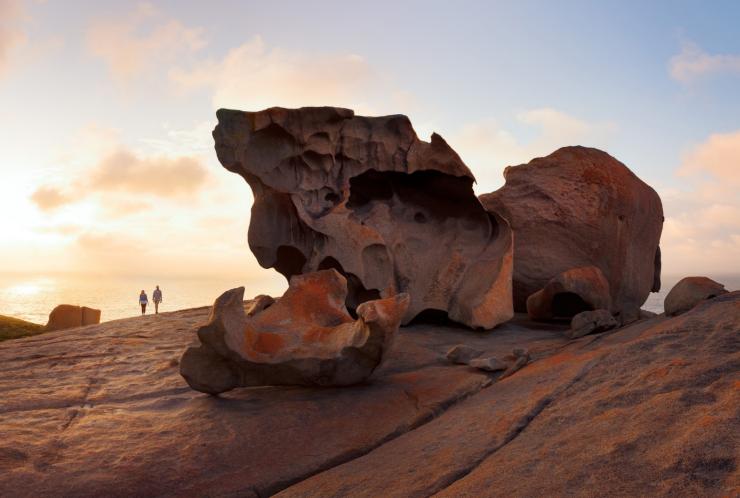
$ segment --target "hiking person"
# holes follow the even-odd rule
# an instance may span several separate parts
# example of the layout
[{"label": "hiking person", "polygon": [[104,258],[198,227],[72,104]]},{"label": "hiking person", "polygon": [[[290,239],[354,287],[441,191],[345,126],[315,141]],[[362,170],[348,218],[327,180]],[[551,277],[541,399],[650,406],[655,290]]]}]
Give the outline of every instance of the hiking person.
[{"label": "hiking person", "polygon": [[141,290],[141,292],[139,296],[139,304],[141,305],[142,315],[144,315],[146,311],[146,307],[148,303],[148,298],[144,290]]},{"label": "hiking person", "polygon": [[158,314],[158,307],[159,305],[162,301],[162,292],[159,287],[158,284],[153,292],[153,300],[155,307],[155,314]]}]

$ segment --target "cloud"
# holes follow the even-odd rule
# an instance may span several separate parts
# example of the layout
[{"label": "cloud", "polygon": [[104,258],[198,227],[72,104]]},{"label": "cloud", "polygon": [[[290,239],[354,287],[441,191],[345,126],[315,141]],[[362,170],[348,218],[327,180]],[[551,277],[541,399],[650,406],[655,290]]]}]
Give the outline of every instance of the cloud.
[{"label": "cloud", "polygon": [[[205,88],[211,92],[213,108],[223,107],[256,110],[274,106],[295,107],[314,105],[332,105],[350,107],[363,112],[371,108],[370,100],[374,91],[385,85],[374,72],[363,57],[352,54],[341,54],[319,55],[288,51],[278,48],[268,48],[261,37],[257,36],[249,41],[231,50],[220,60],[203,61],[188,69],[176,68],[170,71],[170,79],[180,91],[187,92]],[[399,93],[399,99],[405,97]]]},{"label": "cloud", "polygon": [[685,155],[682,164],[677,170],[677,175],[692,180],[692,189],[660,192],[666,216],[661,242],[664,265],[667,274],[678,272],[729,273],[740,271],[736,256],[740,253],[740,181],[737,176],[740,170],[740,130],[731,133],[710,135],[705,141],[692,147]]},{"label": "cloud", "polygon": [[502,172],[506,166],[524,163],[535,157],[544,156],[563,146],[579,144],[603,148],[617,128],[611,123],[589,122],[556,109],[546,107],[522,111],[515,116],[517,122],[531,128],[535,135],[527,141],[521,139],[491,118],[468,124],[446,137],[451,146],[457,151],[476,176],[478,183],[475,190],[481,193],[490,192],[503,184]]},{"label": "cloud", "polygon": [[156,70],[160,65],[171,62],[183,55],[197,51],[206,45],[203,28],[187,27],[177,20],[166,20],[151,4],[143,3],[137,6],[132,13],[120,19],[104,19],[95,21],[87,30],[87,45],[90,52],[104,61],[113,77],[121,83],[126,83],[149,71]]},{"label": "cloud", "polygon": [[91,167],[79,168],[73,176],[66,179],[64,188],[53,185],[44,185],[36,189],[30,197],[33,203],[43,211],[52,212],[64,206],[75,204],[87,199],[105,194],[106,198],[98,203],[104,215],[109,218],[132,215],[150,208],[150,200],[172,200],[189,201],[196,197],[208,182],[209,176],[201,159],[195,156],[142,156],[120,146],[99,160]]},{"label": "cloud", "polygon": [[723,73],[734,74],[740,75],[740,54],[710,54],[706,52],[693,42],[687,42],[683,44],[681,52],[670,59],[669,64],[669,71],[672,78],[684,84],[689,84],[700,78]]},{"label": "cloud", "polygon": [[161,197],[176,197],[192,195],[201,188],[207,177],[206,170],[199,160],[188,156],[171,158],[162,156],[149,158],[140,157],[125,149],[121,149],[103,159],[90,173],[89,187],[98,191],[122,191],[134,194],[151,194]]},{"label": "cloud", "polygon": [[727,185],[732,185],[740,188],[740,130],[728,133],[710,135],[707,140],[691,149],[684,157],[683,163],[679,171],[679,175],[687,176],[705,173]]},{"label": "cloud", "polygon": [[0,75],[2,75],[7,68],[10,60],[11,51],[16,47],[24,42],[25,36],[20,26],[23,16],[23,9],[19,0],[0,0]]},{"label": "cloud", "polygon": [[31,199],[42,211],[49,212],[53,211],[62,206],[73,202],[73,198],[63,193],[56,187],[43,186],[36,189],[31,196]]}]

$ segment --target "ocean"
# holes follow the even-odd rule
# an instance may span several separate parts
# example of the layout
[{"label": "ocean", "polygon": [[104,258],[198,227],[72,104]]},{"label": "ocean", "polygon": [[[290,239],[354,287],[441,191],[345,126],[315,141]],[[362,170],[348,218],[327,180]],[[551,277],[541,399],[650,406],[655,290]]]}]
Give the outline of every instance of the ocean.
[{"label": "ocean", "polygon": [[0,274],[0,315],[10,316],[42,324],[47,322],[50,311],[58,304],[70,304],[101,309],[101,322],[141,315],[141,310],[138,303],[139,292],[144,289],[149,297],[150,304],[146,314],[153,313],[152,294],[156,284],[163,291],[163,301],[158,309],[162,312],[211,305],[217,297],[227,290],[241,286],[245,286],[245,300],[260,294],[281,295],[287,287],[285,279],[276,273],[273,279],[247,281],[242,278],[189,278],[185,277],[167,278],[143,276],[138,277],[65,275],[44,276],[36,275]]},{"label": "ocean", "polygon": [[[102,310],[101,321],[107,321],[140,315],[138,297],[141,289],[146,290],[150,300],[155,285],[159,285],[163,292],[163,302],[160,306],[160,311],[164,312],[209,305],[224,291],[245,285],[245,299],[260,294],[281,295],[287,287],[285,279],[276,273],[274,278],[256,281],[246,282],[239,278],[185,278],[127,277],[63,275],[50,276],[7,274],[0,274],[0,315],[10,316],[42,324],[47,322],[50,311],[58,304],[69,304],[93,307]],[[663,276],[661,292],[651,294],[642,308],[660,314],[663,310],[663,301],[668,292],[680,278],[676,276]],[[728,290],[740,290],[740,275],[710,275],[709,277],[724,284]],[[146,312],[154,312],[151,303]]]}]

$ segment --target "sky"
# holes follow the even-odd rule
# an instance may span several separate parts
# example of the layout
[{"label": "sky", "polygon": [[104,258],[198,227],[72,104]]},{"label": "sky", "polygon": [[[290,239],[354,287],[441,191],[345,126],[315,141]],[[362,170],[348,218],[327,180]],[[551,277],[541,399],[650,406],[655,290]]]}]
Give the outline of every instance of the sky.
[{"label": "sky", "polygon": [[622,161],[661,195],[665,213],[662,247],[664,275],[740,273],[740,3],[733,1],[560,1],[362,2],[168,1],[144,3],[125,1],[0,0],[0,207],[1,211],[0,272],[70,272],[103,275],[234,276],[272,286],[283,277],[259,267],[245,243],[252,197],[246,182],[220,167],[212,147],[216,108],[225,107],[254,111],[273,106],[338,105],[366,115],[407,114],[423,140],[435,130],[445,138],[476,175],[478,195],[501,187],[503,169],[570,145],[598,146]]}]

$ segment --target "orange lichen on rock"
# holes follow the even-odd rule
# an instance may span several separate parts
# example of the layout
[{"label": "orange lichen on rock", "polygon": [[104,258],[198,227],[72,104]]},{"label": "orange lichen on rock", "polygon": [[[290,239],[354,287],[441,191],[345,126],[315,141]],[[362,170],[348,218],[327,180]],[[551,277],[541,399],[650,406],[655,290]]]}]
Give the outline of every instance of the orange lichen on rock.
[{"label": "orange lichen on rock", "polygon": [[347,280],[334,269],[294,276],[288,290],[276,303],[250,317],[244,313],[243,288],[234,289],[223,294],[214,304],[209,323],[198,330],[201,346],[188,348],[179,364],[181,373],[193,389],[215,394],[240,386],[279,385],[351,385],[365,380],[381,362],[395,335],[409,302],[408,296],[404,294],[363,303],[357,309],[358,319],[354,321],[345,307]]}]

